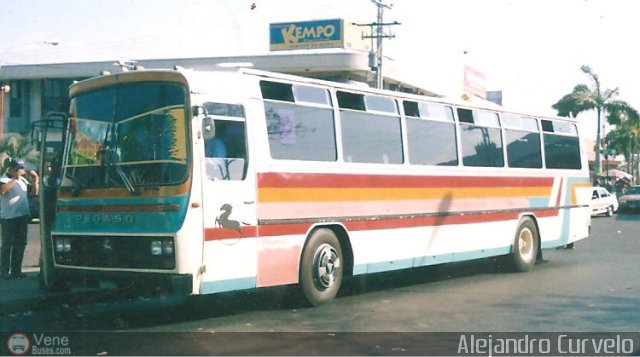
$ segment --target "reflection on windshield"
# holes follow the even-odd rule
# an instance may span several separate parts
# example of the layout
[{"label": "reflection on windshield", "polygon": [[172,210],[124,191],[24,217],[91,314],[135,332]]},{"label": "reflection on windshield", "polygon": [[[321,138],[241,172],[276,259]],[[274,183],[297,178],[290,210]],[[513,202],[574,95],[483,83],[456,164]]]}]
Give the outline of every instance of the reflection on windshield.
[{"label": "reflection on windshield", "polygon": [[63,185],[84,188],[117,187],[127,187],[132,193],[137,185],[163,185],[179,183],[185,180],[187,173],[187,138],[185,108],[186,96],[184,88],[178,84],[157,82],[146,82],[108,88],[80,95],[72,99],[69,136],[67,143]]}]

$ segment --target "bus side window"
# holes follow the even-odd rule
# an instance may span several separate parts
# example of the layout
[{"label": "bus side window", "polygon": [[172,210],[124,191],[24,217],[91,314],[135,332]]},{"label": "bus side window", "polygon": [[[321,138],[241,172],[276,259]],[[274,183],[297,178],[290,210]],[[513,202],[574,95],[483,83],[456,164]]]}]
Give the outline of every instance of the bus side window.
[{"label": "bus side window", "polygon": [[243,180],[246,174],[246,150],[245,127],[244,121],[215,119],[215,125],[214,134],[210,135],[205,134],[205,146],[206,168],[207,177],[216,180]]},{"label": "bus side window", "polygon": [[222,132],[222,125],[220,120],[216,120],[215,127],[216,129],[208,131],[205,131],[205,157],[226,158],[227,156],[227,150],[225,141],[224,136],[224,132]]},{"label": "bus side window", "polygon": [[243,180],[246,176],[247,162],[247,156],[245,124],[245,111],[243,105],[237,104],[214,102],[205,102],[203,105],[208,116],[203,123],[203,130],[205,142],[205,171],[208,178],[212,180]]}]

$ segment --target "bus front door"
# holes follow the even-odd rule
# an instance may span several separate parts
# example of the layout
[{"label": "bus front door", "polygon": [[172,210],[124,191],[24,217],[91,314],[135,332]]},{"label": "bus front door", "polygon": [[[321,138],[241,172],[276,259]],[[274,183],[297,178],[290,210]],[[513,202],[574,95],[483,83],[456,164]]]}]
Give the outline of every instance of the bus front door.
[{"label": "bus front door", "polygon": [[203,196],[203,217],[205,238],[203,252],[203,263],[205,267],[201,282],[201,293],[205,294],[242,289],[247,289],[255,287],[257,245],[256,241],[257,231],[256,206],[256,182],[253,166],[248,162],[246,131],[244,118],[237,116],[221,116],[203,118],[204,159],[202,192]]}]

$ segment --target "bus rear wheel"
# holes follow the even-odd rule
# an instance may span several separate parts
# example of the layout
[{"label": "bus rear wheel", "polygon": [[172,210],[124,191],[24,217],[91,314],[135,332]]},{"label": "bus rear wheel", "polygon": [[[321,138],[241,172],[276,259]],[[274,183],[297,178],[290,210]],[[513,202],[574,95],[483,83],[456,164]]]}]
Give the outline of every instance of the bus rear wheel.
[{"label": "bus rear wheel", "polygon": [[509,257],[509,262],[514,271],[519,272],[525,272],[532,269],[536,262],[540,243],[538,231],[536,225],[530,218],[526,217],[519,224],[513,244],[513,251]]},{"label": "bus rear wheel", "polygon": [[302,254],[299,278],[302,292],[307,303],[313,306],[319,306],[331,302],[337,294],[341,284],[343,275],[343,255],[340,243],[333,231],[324,227],[313,232],[311,236],[305,245]]}]

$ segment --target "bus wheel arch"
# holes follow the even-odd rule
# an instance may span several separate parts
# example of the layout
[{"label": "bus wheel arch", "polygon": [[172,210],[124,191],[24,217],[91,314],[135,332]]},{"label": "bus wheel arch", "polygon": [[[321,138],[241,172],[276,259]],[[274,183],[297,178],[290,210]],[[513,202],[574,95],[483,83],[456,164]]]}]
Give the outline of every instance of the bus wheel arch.
[{"label": "bus wheel arch", "polygon": [[329,303],[334,299],[340,288],[344,276],[352,272],[353,255],[346,231],[339,225],[315,226],[308,235],[302,250],[299,269],[299,286],[308,305],[317,306]]},{"label": "bus wheel arch", "polygon": [[326,228],[331,229],[337,237],[340,243],[342,248],[344,264],[343,265],[343,274],[348,277],[353,275],[354,260],[353,251],[349,237],[348,233],[345,227],[339,224],[333,224],[335,225],[326,226]]},{"label": "bus wheel arch", "polygon": [[536,263],[542,258],[539,227],[534,216],[526,215],[520,218],[517,227],[512,245],[512,252],[507,256],[509,266],[516,272],[525,272],[531,270]]}]

